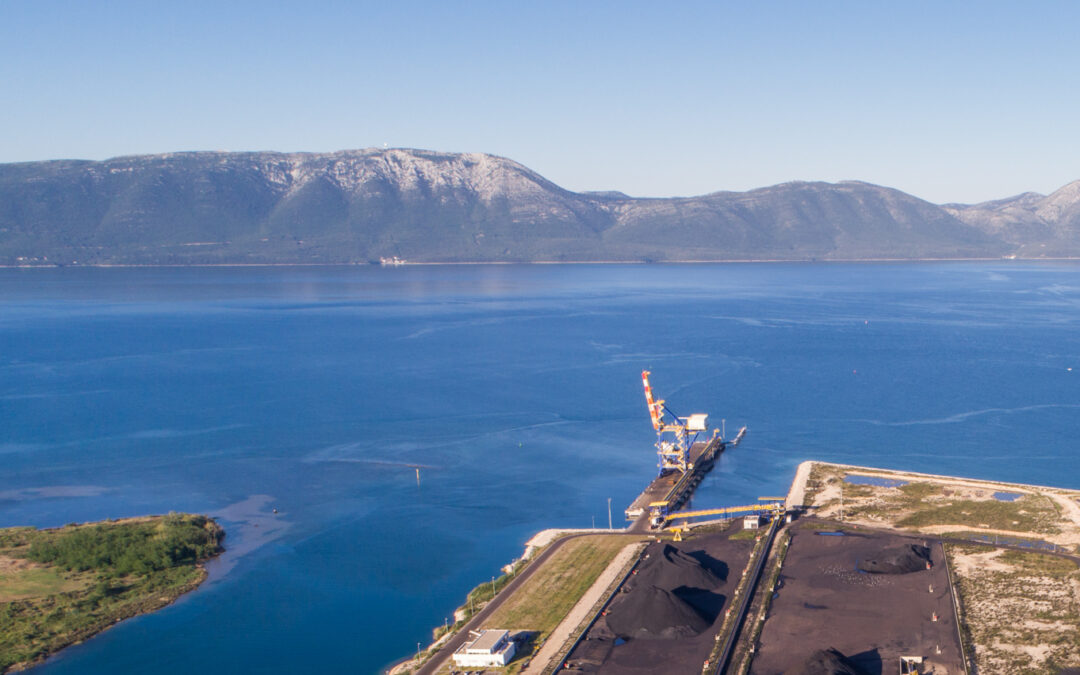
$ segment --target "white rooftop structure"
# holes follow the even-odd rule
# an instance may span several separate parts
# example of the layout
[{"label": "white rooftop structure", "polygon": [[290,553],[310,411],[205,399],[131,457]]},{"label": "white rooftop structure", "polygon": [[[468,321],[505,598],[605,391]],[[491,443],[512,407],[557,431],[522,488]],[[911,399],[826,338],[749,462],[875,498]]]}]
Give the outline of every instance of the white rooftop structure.
[{"label": "white rooftop structure", "polygon": [[516,651],[516,644],[509,638],[509,630],[484,630],[482,631],[470,631],[470,640],[461,646],[452,656],[455,665],[468,668],[505,666],[513,657]]},{"label": "white rooftop structure", "polygon": [[707,430],[707,414],[693,414],[686,418],[687,422],[686,426],[688,431],[698,432]]}]

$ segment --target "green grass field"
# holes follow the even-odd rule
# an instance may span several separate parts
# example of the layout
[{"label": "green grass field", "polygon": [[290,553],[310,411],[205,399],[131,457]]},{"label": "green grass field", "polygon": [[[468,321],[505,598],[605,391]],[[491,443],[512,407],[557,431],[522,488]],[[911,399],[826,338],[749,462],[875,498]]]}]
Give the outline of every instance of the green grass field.
[{"label": "green grass field", "polygon": [[66,573],[51,567],[35,567],[8,572],[0,572],[0,603],[10,602],[35,597],[67,593],[84,589],[92,582],[89,575]]},{"label": "green grass field", "polygon": [[595,535],[575,538],[567,542],[530,577],[485,623],[485,627],[539,631],[541,638],[547,636],[570,611],[622,548],[635,542],[635,538],[616,535]]}]

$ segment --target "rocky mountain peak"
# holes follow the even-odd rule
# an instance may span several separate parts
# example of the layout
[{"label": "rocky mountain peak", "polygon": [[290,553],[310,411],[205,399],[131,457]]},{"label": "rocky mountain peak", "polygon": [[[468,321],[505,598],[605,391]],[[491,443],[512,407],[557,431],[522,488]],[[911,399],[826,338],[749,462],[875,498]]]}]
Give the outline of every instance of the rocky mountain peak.
[{"label": "rocky mountain peak", "polygon": [[792,182],[745,192],[717,192],[697,197],[635,199],[619,192],[575,193],[564,189],[512,159],[481,153],[452,153],[402,148],[370,148],[323,153],[238,152],[180,152],[92,161],[57,161],[0,165],[0,264],[85,264],[108,263],[169,264],[246,262],[365,262],[395,256],[411,261],[506,261],[830,259],[996,256],[1010,253],[1080,251],[1080,180],[1046,197],[1030,194],[983,204],[937,206],[897,190],[863,182]]}]

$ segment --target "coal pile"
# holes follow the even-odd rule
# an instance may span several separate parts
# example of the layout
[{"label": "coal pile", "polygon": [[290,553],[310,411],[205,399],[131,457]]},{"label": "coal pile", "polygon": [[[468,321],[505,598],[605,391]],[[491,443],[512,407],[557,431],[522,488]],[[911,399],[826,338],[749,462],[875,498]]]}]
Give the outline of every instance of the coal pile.
[{"label": "coal pile", "polygon": [[842,653],[834,648],[820,650],[811,655],[798,671],[794,675],[866,675],[865,671],[860,669]]},{"label": "coal pile", "polygon": [[930,551],[928,547],[916,544],[909,544],[883,550],[876,557],[860,560],[857,565],[858,569],[868,573],[881,574],[904,574],[927,569],[930,561]]},{"label": "coal pile", "polygon": [[626,639],[642,638],[649,639],[674,639],[696,636],[712,624],[699,611],[670,591],[651,585],[644,588],[634,589],[608,618],[608,626],[619,637]]},{"label": "coal pile", "polygon": [[724,602],[724,596],[713,591],[723,585],[727,572],[726,565],[700,552],[688,553],[667,543],[638,567],[637,573],[627,584],[622,595],[612,606],[607,619],[607,625],[616,636],[625,640],[638,639],[677,639],[699,635],[715,621]]},{"label": "coal pile", "polygon": [[665,544],[659,553],[651,555],[638,569],[636,583],[649,583],[669,590],[681,587],[705,589],[713,589],[724,583],[721,574],[726,575],[726,570],[720,570],[725,566],[701,552],[687,553],[670,544]]}]

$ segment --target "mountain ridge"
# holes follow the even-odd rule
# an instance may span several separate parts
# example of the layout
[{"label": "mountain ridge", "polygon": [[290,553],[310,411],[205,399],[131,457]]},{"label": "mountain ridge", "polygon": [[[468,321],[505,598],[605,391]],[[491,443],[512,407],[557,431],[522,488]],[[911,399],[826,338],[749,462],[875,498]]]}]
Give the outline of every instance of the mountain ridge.
[{"label": "mountain ridge", "polygon": [[978,204],[933,204],[895,189],[859,181],[794,181],[742,192],[719,191],[693,197],[641,198],[614,191],[572,192],[512,159],[481,153],[450,153],[427,150],[370,148],[323,153],[237,152],[201,151],[122,156],[105,160],[57,160],[0,164],[0,265],[363,263],[394,256],[413,262],[521,262],[791,260],[1037,257],[1080,255],[1080,180],[1045,196],[1031,193]]}]

